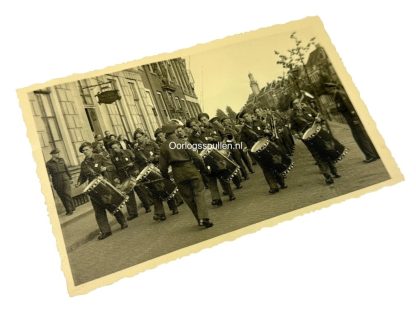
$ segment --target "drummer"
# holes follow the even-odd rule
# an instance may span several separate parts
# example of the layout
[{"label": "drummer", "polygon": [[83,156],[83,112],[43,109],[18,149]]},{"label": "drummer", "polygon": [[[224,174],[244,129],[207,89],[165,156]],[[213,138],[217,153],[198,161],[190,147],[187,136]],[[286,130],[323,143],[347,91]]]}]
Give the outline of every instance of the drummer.
[{"label": "drummer", "polygon": [[[114,183],[115,173],[115,169],[111,161],[101,155],[93,153],[93,149],[92,144],[88,142],[83,142],[78,150],[85,155],[85,159],[82,161],[80,174],[76,186],[77,187],[86,182],[90,182],[100,175],[107,179],[112,184]],[[108,221],[106,210],[113,214],[117,221],[121,225],[121,229],[124,229],[128,227],[124,214],[118,209],[114,210],[107,205],[103,205],[91,197],[91,202],[94,210],[97,223],[101,233],[98,237],[99,240],[105,239],[112,234],[111,228]]]},{"label": "drummer", "polygon": [[[136,152],[143,156],[141,158],[137,158],[136,162],[138,165],[140,170],[143,170],[147,165],[152,164],[159,168],[159,161],[160,149],[157,143],[152,141],[145,135],[138,135],[137,138],[137,143]],[[162,221],[166,220],[166,216],[164,208],[162,199],[158,196],[154,194],[150,193],[150,195],[154,204],[154,214],[153,219],[157,221]],[[178,210],[174,199],[170,199],[168,202],[168,206],[172,212],[172,215],[178,214]]]},{"label": "drummer", "polygon": [[157,128],[154,133],[155,141],[158,145],[160,147],[162,143],[166,141],[165,135],[162,130],[161,128]]},{"label": "drummer", "polygon": [[[136,177],[134,161],[135,158],[133,153],[130,149],[126,150],[122,149],[120,142],[116,140],[109,142],[108,144],[111,148],[113,152],[111,156],[111,160],[115,167],[116,168],[118,177],[115,180],[116,184],[121,184],[127,181],[131,178],[135,178]],[[138,217],[138,210],[134,192],[133,189],[127,194],[129,198],[126,204],[127,208],[128,215],[127,220],[131,220]]]},{"label": "drummer", "polygon": [[[214,117],[209,120],[219,134],[223,143],[230,143],[232,142],[227,142],[227,136],[231,135],[230,134],[229,131],[225,129],[225,128],[218,117]],[[232,180],[237,189],[241,189],[242,188],[241,183],[242,179],[240,170],[238,170],[238,173],[232,177]],[[231,150],[229,154],[229,158],[235,162],[237,162],[236,161],[233,156],[233,151]],[[228,195],[228,191],[224,191],[222,195]]]},{"label": "drummer", "polygon": [[[320,122],[323,120],[314,109],[301,103],[299,99],[295,99],[292,103],[293,109],[291,116],[291,128],[298,133],[300,137],[310,128],[315,121]],[[305,143],[306,142],[302,140],[308,149],[315,160],[319,168],[322,175],[324,176],[326,184],[333,184],[334,182],[333,177],[336,178],[342,177],[338,173],[334,162],[327,157],[322,156],[316,149],[313,145]]]},{"label": "drummer", "polygon": [[161,145],[160,154],[160,169],[163,177],[169,179],[168,167],[171,166],[174,179],[178,187],[180,194],[194,215],[199,225],[208,228],[213,226],[213,223],[210,221],[204,197],[204,188],[201,175],[198,169],[203,172],[207,170],[201,158],[197,153],[190,149],[171,148],[171,143],[181,144],[186,143],[182,140],[178,139],[175,132],[177,124],[173,122],[169,122],[162,127],[163,131],[166,136],[166,141]]},{"label": "drummer", "polygon": [[[222,141],[220,134],[209,121],[209,115],[205,113],[202,113],[198,115],[199,120],[203,126],[203,128],[200,127],[197,122],[191,120],[190,126],[193,131],[191,135],[188,139],[190,143],[195,144],[215,144]],[[211,205],[219,207],[223,205],[220,193],[219,192],[217,180],[219,181],[225,193],[229,195],[229,200],[232,201],[236,199],[232,189],[230,183],[223,180],[213,174],[207,174],[206,176],[209,190],[210,190],[212,200]]]},{"label": "drummer", "polygon": [[[244,123],[241,129],[240,133],[240,137],[241,141],[245,142],[247,146],[249,151],[253,146],[260,138],[270,136],[270,130],[266,129],[264,124],[257,120],[253,123],[252,114],[246,110],[240,112],[239,116],[243,119]],[[265,178],[269,186],[269,193],[272,194],[279,192],[279,184],[281,188],[287,188],[283,176],[279,174],[275,174],[263,163],[258,162],[263,172]]]}]

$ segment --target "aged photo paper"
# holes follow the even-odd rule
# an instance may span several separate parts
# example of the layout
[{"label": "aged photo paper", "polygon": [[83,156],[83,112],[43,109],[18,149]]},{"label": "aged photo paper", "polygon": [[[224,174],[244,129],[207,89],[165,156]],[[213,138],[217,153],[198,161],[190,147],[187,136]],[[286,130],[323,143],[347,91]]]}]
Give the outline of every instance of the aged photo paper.
[{"label": "aged photo paper", "polygon": [[404,179],[377,128],[318,17],[312,17],[282,25],[269,27],[181,50],[30,86],[17,90],[40,180],[70,295],[84,294],[96,288],[136,274],[164,263],[315,210],[391,185]]}]

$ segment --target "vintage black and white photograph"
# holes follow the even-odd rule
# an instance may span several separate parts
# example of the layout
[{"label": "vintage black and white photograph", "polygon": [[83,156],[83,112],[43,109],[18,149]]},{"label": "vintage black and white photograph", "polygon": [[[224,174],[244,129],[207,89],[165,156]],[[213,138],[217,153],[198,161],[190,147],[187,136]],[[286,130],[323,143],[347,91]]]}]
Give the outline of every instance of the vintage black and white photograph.
[{"label": "vintage black and white photograph", "polygon": [[400,181],[402,177],[320,22],[316,17],[294,23],[267,28],[168,54],[129,63],[107,69],[60,79],[18,90],[52,224],[59,248],[70,294],[80,294],[198,250],[261,228],[266,221],[274,223]]}]

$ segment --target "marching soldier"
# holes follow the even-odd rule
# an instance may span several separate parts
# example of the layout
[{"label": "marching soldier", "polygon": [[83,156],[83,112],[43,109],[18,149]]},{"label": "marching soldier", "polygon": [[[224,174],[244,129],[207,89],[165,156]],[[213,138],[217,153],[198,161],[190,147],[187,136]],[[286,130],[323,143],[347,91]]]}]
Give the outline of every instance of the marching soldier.
[{"label": "marching soldier", "polygon": [[[261,121],[257,120],[253,121],[252,116],[248,111],[243,111],[239,114],[244,120],[244,124],[241,130],[240,137],[241,141],[245,142],[249,150],[250,150],[257,141],[262,137],[268,136],[270,135],[270,131],[266,129],[264,125]],[[270,168],[265,165],[264,163],[258,162],[263,172],[265,178],[269,186],[269,193],[272,194],[279,192],[279,184],[283,188],[287,187],[282,176],[273,172]]]},{"label": "marching soldier", "polygon": [[[116,168],[118,177],[115,180],[116,184],[120,184],[125,182],[132,178],[136,177],[136,171],[134,160],[134,154],[130,149],[126,150],[122,149],[120,142],[115,140],[111,142],[110,141],[109,145],[113,151],[111,158],[111,160],[115,167]],[[134,193],[133,189],[127,194],[129,198],[126,204],[127,208],[128,215],[127,220],[131,220],[138,217],[138,211],[137,204]]]},{"label": "marching soldier", "polygon": [[[134,131],[133,137],[135,141],[133,151],[135,156],[135,160],[136,166],[141,172],[147,164],[147,159],[141,150],[138,148],[139,144],[139,138],[146,135],[142,129],[138,128]],[[142,204],[144,208],[146,213],[151,212],[151,205],[153,205],[149,191],[139,182],[134,189]]]},{"label": "marching soldier", "polygon": [[[93,151],[92,144],[88,142],[83,142],[78,150],[85,155],[85,159],[82,161],[80,174],[76,185],[77,187],[86,182],[90,182],[95,178],[100,175],[107,179],[110,183],[114,184],[115,174],[115,169],[111,161],[98,154],[94,154]],[[108,221],[106,210],[113,214],[116,219],[121,226],[121,230],[128,227],[124,214],[118,209],[114,210],[108,205],[102,204],[91,197],[91,202],[94,210],[97,223],[101,233],[98,237],[99,240],[105,239],[112,234],[111,228]]]},{"label": "marching soldier", "polygon": [[[198,117],[204,127],[202,129],[195,121],[191,121],[190,125],[194,131],[189,138],[189,142],[193,144],[213,144],[217,143],[221,141],[221,137],[219,133],[209,121],[209,117],[206,113],[202,113],[198,115]],[[230,201],[235,200],[236,198],[231,187],[230,183],[216,177],[215,175],[210,173],[211,174],[205,174],[208,185],[211,195],[212,200],[211,205],[219,207],[223,205],[219,191],[217,181],[219,179],[221,185],[224,190],[228,195]]]},{"label": "marching soldier", "polygon": [[[309,129],[315,121],[321,122],[322,120],[318,113],[308,106],[304,106],[299,99],[295,99],[292,103],[293,105],[293,109],[291,119],[292,130],[298,132],[301,138],[307,129]],[[336,178],[342,177],[338,173],[334,162],[324,155],[324,152],[319,152],[313,144],[309,144],[302,140],[316,161],[321,173],[324,176],[326,184],[333,184],[334,182],[333,177]]]},{"label": "marching soldier", "polygon": [[155,141],[159,146],[160,147],[163,142],[166,141],[165,135],[162,130],[161,128],[157,128],[154,133]]},{"label": "marching soldier", "polygon": [[245,180],[248,180],[249,178],[248,172],[243,162],[242,157],[242,153],[243,153],[241,149],[236,148],[236,143],[240,143],[239,132],[236,130],[229,117],[224,117],[220,120],[224,128],[224,136],[223,140],[227,143],[229,143],[233,144],[234,148],[231,149],[231,154],[234,161],[239,165],[242,175]]},{"label": "marching soldier", "polygon": [[[153,142],[145,135],[138,136],[138,145],[135,149],[143,156],[137,160],[140,170],[143,170],[147,165],[151,163],[158,167],[159,167],[159,161],[160,149],[157,143]],[[162,221],[166,220],[165,209],[164,211],[163,201],[158,196],[151,194],[152,200],[154,204],[154,214],[153,219],[157,221]],[[174,199],[170,199],[168,202],[168,206],[172,212],[172,215],[178,214],[178,210]]]},{"label": "marching soldier", "polygon": [[71,189],[72,179],[71,175],[65,163],[64,159],[59,157],[60,149],[53,149],[50,153],[52,157],[49,161],[46,162],[46,166],[48,173],[51,177],[52,184],[55,190],[62,202],[66,211],[66,215],[72,215],[75,210],[75,208],[71,193]]},{"label": "marching soldier", "polygon": [[188,148],[180,149],[173,146],[177,144],[184,144],[185,141],[178,139],[175,132],[177,124],[172,121],[162,127],[166,137],[166,141],[161,145],[160,154],[160,169],[163,177],[169,179],[168,167],[171,166],[174,179],[178,187],[180,194],[194,215],[199,225],[208,228],[214,226],[210,220],[204,198],[204,187],[201,175],[198,169],[204,172],[207,170],[202,160],[197,153]]}]

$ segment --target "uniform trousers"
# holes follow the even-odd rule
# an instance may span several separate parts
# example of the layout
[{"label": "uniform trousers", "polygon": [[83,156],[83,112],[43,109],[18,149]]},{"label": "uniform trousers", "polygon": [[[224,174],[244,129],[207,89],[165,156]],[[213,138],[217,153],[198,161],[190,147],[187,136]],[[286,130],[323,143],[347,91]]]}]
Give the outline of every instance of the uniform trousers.
[{"label": "uniform trousers", "polygon": [[67,213],[74,212],[75,208],[73,200],[71,193],[71,186],[69,180],[68,182],[64,181],[66,182],[61,183],[58,185],[54,185],[54,189],[55,189],[57,194],[61,200],[64,207]]},{"label": "uniform trousers", "polygon": [[194,179],[186,180],[181,182],[177,184],[179,191],[184,201],[188,206],[190,208],[196,219],[199,222],[200,219],[209,219],[207,206],[205,202],[204,193],[204,185],[201,178],[196,178]]},{"label": "uniform trousers", "polygon": [[92,198],[91,197],[91,201],[95,214],[95,218],[101,233],[105,234],[111,232],[111,228],[108,221],[107,212],[105,211],[109,211],[112,215],[113,214],[119,224],[122,225],[126,224],[126,220],[123,213],[119,210],[109,205],[104,205]]},{"label": "uniform trousers", "polygon": [[361,122],[358,123],[348,122],[349,125],[354,139],[361,150],[367,159],[375,158],[379,158],[379,156],[366,131],[364,127],[361,123]]}]

